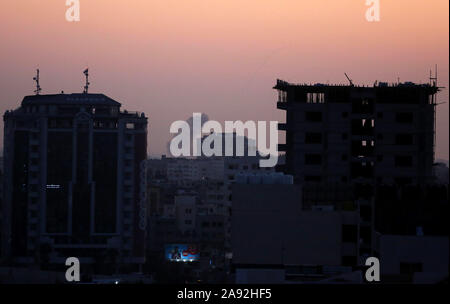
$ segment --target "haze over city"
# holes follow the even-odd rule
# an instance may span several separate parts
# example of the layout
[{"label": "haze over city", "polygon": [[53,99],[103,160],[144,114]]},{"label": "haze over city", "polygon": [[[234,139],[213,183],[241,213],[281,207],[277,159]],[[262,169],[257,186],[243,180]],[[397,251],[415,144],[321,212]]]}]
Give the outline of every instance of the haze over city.
[{"label": "haze over city", "polygon": [[[272,89],[277,78],[296,83],[311,82],[348,84],[343,72],[348,74],[356,85],[372,85],[376,80],[389,82],[408,81],[427,84],[430,70],[438,65],[438,85],[445,87],[437,96],[437,117],[436,158],[449,160],[448,130],[449,2],[445,0],[422,1],[414,0],[381,1],[381,22],[367,22],[365,18],[366,5],[364,0],[323,0],[306,2],[297,0],[195,1],[166,0],[162,1],[127,1],[109,0],[81,1],[81,22],[70,23],[65,20],[65,0],[19,0],[2,3],[0,15],[3,25],[0,29],[2,68],[0,75],[0,112],[16,108],[24,96],[33,94],[35,69],[40,68],[42,94],[82,92],[84,84],[83,70],[89,66],[91,84],[90,92],[101,92],[122,103],[127,109],[145,112],[149,118],[149,138],[148,153],[152,156],[164,154],[170,137],[169,126],[174,121],[187,119],[194,112],[203,112],[216,121],[235,120],[273,120],[284,121],[284,112],[276,109],[276,91]],[[0,141],[3,145],[3,126],[0,131]]]}]

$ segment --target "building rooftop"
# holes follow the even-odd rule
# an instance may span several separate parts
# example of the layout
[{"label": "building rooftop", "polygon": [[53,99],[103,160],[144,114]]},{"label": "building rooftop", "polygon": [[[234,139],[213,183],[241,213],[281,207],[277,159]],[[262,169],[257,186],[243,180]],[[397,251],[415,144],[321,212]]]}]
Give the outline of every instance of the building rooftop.
[{"label": "building rooftop", "polygon": [[417,84],[412,82],[394,83],[380,82],[376,81],[372,86],[361,86],[350,84],[324,84],[320,83],[310,84],[302,83],[304,84],[296,84],[287,82],[283,80],[277,79],[277,83],[272,89],[285,90],[289,88],[293,88],[314,89],[315,91],[319,91],[327,88],[340,89],[348,89],[353,88],[357,90],[360,89],[404,89],[408,90],[423,89],[429,90],[430,92],[435,93],[442,89],[434,84],[432,85],[427,83],[425,84]]},{"label": "building rooftop", "polygon": [[108,106],[121,106],[120,103],[103,94],[78,93],[66,94],[35,95],[25,96],[21,104],[22,106],[33,105],[85,105]]}]

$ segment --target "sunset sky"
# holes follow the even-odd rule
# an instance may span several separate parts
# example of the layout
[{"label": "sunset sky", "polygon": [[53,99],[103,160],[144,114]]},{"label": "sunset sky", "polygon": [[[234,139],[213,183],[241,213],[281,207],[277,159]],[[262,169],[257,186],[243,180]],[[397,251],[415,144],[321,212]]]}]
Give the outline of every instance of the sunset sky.
[{"label": "sunset sky", "polygon": [[[273,120],[284,121],[284,112],[276,109],[276,93],[272,88],[278,78],[293,82],[347,83],[344,71],[359,85],[372,85],[375,80],[391,82],[401,81],[428,82],[429,70],[438,64],[439,85],[446,87],[438,96],[438,101],[445,103],[437,106],[437,158],[449,159],[448,107],[449,65],[449,0],[381,0],[381,22],[366,22],[366,0],[81,0],[81,22],[69,22],[65,21],[66,0],[0,0],[0,112],[16,108],[24,96],[33,94],[35,69],[40,67],[42,94],[82,92],[84,81],[83,71],[88,65],[91,76],[90,92],[103,93],[120,102],[128,110],[145,112],[149,118],[149,154],[153,156],[166,153],[166,145],[170,137],[169,126],[174,121],[187,119],[194,112],[201,112],[216,120]],[[0,128],[1,147],[3,142],[3,123]]]}]

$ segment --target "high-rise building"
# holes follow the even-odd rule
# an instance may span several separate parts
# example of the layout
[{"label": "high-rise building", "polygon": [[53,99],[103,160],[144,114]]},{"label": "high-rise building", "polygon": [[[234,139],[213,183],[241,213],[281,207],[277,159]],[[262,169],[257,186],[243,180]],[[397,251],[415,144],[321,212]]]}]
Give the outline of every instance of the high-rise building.
[{"label": "high-rise building", "polygon": [[0,254],[2,251],[2,232],[1,234],[2,229],[3,211],[2,212],[3,202],[3,181],[4,183],[3,174],[3,157],[0,157]]},{"label": "high-rise building", "polygon": [[296,183],[311,182],[336,183],[363,180],[369,180],[378,184],[423,184],[433,180],[433,172],[435,133],[435,110],[436,102],[435,95],[440,89],[434,84],[416,84],[408,82],[391,85],[381,82],[371,87],[348,85],[298,85],[279,80],[274,88],[279,91],[278,109],[286,110],[286,123],[279,124],[279,130],[286,131],[286,143],[279,146],[281,151],[286,151],[286,172],[293,175]]},{"label": "high-rise building", "polygon": [[[377,83],[370,87],[350,85],[292,84],[278,79],[274,89],[278,90],[277,109],[286,110],[286,122],[279,124],[279,130],[285,131],[286,143],[279,146],[279,151],[286,151],[285,164],[281,169],[285,172],[294,176],[294,182],[303,186],[302,198],[304,206],[314,206],[328,204],[339,206],[350,206],[359,212],[360,223],[356,227],[358,246],[357,256],[372,256],[376,254],[375,231],[386,233],[395,233],[399,230],[415,230],[415,225],[422,225],[426,219],[419,204],[409,205],[407,210],[391,211],[391,201],[399,200],[391,191],[387,197],[386,187],[396,188],[402,187],[404,193],[408,191],[406,187],[427,185],[434,182],[433,166],[434,158],[436,93],[440,90],[435,81],[429,84],[399,83],[391,85],[383,82]],[[391,222],[401,223],[401,229],[394,230]],[[436,210],[443,210],[442,205],[437,204],[432,213],[437,215]],[[426,230],[437,228],[427,222]],[[392,217],[393,221],[387,220],[386,215]],[[411,227],[405,228],[405,223],[409,223]],[[358,261],[353,258],[353,266]]]},{"label": "high-rise building", "polygon": [[121,111],[120,103],[102,94],[83,94],[27,95],[23,100],[20,107],[4,114],[5,199],[2,210],[4,214],[2,256],[12,263],[63,265],[66,258],[72,256],[80,258],[81,263],[94,264],[108,263],[136,268],[145,262],[145,231],[146,219],[144,210],[146,199],[145,162],[147,154],[147,119],[144,113]]}]

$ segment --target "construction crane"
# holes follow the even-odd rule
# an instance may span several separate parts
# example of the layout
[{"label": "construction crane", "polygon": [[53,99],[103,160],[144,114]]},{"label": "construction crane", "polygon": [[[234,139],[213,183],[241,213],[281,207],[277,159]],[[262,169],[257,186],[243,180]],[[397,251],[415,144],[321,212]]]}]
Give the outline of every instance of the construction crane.
[{"label": "construction crane", "polygon": [[352,81],[346,73],[344,73],[350,84],[350,86],[354,86],[353,82]]}]

